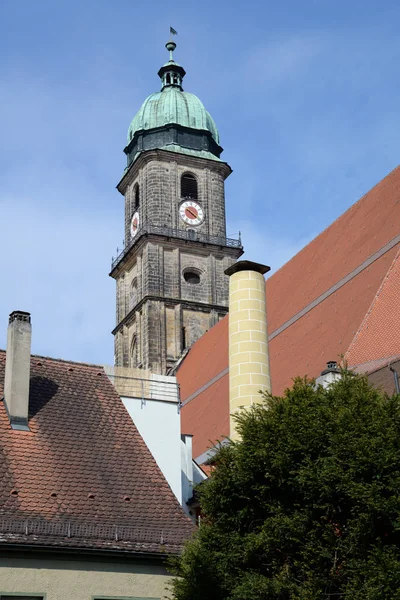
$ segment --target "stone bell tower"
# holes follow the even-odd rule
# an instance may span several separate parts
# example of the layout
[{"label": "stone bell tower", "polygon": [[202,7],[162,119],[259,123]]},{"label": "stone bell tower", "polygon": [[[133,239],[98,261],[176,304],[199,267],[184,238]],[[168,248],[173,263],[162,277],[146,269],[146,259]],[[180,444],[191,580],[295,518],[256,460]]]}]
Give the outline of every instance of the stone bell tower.
[{"label": "stone bell tower", "polygon": [[240,239],[227,239],[226,232],[224,182],[231,172],[230,166],[219,158],[222,150],[216,125],[200,100],[194,95],[183,91],[182,82],[186,71],[172,58],[176,45],[171,41],[166,44],[171,59],[158,71],[161,82],[161,91],[150,95],[145,101],[129,127],[127,145],[124,150],[127,156],[127,167],[117,188],[125,198],[125,247],[113,261],[110,275],[116,280],[115,362],[116,366],[140,367],[161,374],[168,373],[187,349],[211,327],[228,312],[229,277],[224,272],[243,252]]}]

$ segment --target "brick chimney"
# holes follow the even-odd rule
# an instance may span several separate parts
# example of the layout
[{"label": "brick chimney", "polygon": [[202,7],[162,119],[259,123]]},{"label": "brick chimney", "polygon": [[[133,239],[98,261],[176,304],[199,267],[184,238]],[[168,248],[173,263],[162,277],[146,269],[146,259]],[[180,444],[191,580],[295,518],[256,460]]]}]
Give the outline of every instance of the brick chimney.
[{"label": "brick chimney", "polygon": [[28,423],[30,368],[31,336],[31,320],[30,313],[22,311],[15,311],[10,314],[7,338],[6,361],[4,395],[5,406],[10,420],[11,428],[20,430],[29,430]]},{"label": "brick chimney", "polygon": [[267,330],[265,281],[264,274],[269,271],[270,267],[249,261],[244,260],[236,262],[224,272],[230,276],[229,295],[229,385],[230,421],[230,438],[237,439],[234,420],[231,415],[241,408],[245,408],[260,402],[261,398],[259,391],[271,391]]}]

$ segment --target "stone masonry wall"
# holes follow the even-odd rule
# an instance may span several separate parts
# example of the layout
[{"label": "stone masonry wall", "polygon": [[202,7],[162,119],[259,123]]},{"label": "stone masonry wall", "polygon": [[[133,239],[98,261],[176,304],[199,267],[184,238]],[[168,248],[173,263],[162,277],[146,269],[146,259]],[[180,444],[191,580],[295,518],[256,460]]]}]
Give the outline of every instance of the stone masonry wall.
[{"label": "stone masonry wall", "polygon": [[[190,346],[227,312],[229,279],[223,272],[236,260],[231,252],[217,246],[206,246],[195,241],[174,241],[173,235],[170,239],[152,237],[134,247],[124,270],[117,277],[117,325],[123,321],[115,336],[115,365],[146,368],[158,373],[165,373],[181,355],[184,349]],[[193,229],[207,235],[225,238],[226,234],[224,180],[226,173],[218,162],[204,161],[170,153],[168,157],[139,162],[134,177],[125,190],[125,239],[127,244],[131,243],[130,225],[134,211],[139,213],[140,227],[146,228],[151,226],[186,230],[189,226],[179,217],[179,206],[183,200],[180,196],[182,175],[189,172],[196,177],[198,188],[198,203],[202,206],[205,216],[203,223]],[[199,275],[201,283],[191,283],[185,280],[185,271],[193,271]],[[139,203],[137,203],[136,185],[139,189]]]}]

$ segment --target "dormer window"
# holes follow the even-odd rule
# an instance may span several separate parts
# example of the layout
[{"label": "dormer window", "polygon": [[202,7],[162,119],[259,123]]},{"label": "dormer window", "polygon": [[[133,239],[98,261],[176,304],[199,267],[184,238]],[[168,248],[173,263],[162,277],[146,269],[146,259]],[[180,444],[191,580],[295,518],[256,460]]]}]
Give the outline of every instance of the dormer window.
[{"label": "dormer window", "polygon": [[193,174],[189,173],[184,173],[181,178],[181,198],[185,198],[198,199],[198,190],[197,179]]}]

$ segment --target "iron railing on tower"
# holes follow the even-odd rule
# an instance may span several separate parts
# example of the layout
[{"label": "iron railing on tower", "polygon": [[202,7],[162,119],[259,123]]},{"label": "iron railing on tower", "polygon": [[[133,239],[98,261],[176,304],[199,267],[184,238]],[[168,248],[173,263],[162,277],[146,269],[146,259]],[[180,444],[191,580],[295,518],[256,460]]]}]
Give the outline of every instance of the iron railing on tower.
[{"label": "iron railing on tower", "polygon": [[111,271],[119,264],[129,251],[134,244],[142,237],[146,235],[155,235],[188,241],[196,241],[201,243],[233,248],[242,249],[242,245],[240,231],[237,238],[229,238],[205,234],[192,229],[180,229],[154,225],[146,225],[139,229],[136,235],[120,252],[117,247],[117,256],[112,258]]}]

